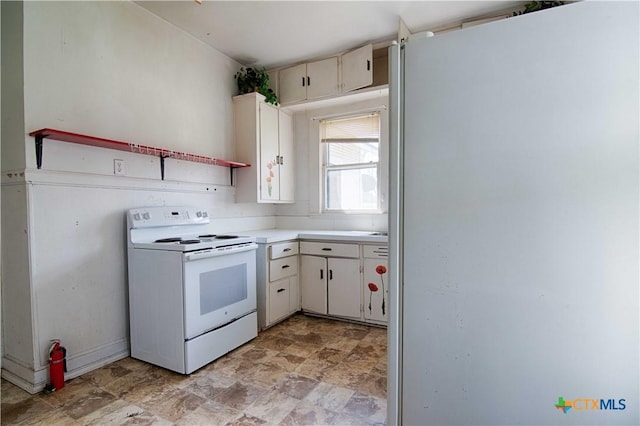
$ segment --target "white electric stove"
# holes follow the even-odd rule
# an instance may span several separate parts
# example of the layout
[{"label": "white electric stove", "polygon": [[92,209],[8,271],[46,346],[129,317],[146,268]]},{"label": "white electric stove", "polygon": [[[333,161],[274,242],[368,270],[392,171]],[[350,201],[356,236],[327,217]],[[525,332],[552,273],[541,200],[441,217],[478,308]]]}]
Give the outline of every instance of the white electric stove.
[{"label": "white electric stove", "polygon": [[130,327],[132,357],[184,374],[189,374],[257,336],[256,293],[256,244],[251,237],[225,234],[213,234],[208,231],[211,220],[207,211],[200,208],[180,206],[176,207],[152,207],[131,209],[127,213]]}]

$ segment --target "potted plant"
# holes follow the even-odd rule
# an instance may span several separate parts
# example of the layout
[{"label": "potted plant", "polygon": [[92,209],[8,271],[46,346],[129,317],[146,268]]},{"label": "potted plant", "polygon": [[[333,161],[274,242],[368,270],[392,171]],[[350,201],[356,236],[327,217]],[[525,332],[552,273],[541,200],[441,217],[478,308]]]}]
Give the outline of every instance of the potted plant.
[{"label": "potted plant", "polygon": [[247,68],[241,67],[239,71],[235,74],[235,77],[240,94],[244,94],[253,92],[257,92],[266,97],[265,101],[276,106],[278,103],[277,97],[273,90],[269,88],[269,76],[264,68],[253,68],[249,67]]}]

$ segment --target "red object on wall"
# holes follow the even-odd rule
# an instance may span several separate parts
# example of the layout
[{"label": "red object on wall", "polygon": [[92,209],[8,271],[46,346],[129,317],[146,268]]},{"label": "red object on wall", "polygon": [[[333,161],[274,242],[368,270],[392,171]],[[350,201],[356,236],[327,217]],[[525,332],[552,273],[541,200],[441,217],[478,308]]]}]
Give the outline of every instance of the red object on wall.
[{"label": "red object on wall", "polygon": [[66,349],[60,345],[60,341],[54,340],[51,345],[49,351],[50,382],[51,387],[55,390],[58,390],[64,387],[64,373],[67,371],[66,366]]},{"label": "red object on wall", "polygon": [[[123,151],[175,159],[233,168],[249,167],[249,164],[233,161],[207,157],[202,155],[175,151],[167,149],[102,138],[48,128],[44,128],[29,133],[29,136],[36,137],[36,142],[40,141],[40,145],[45,138],[78,144]],[[41,169],[41,157],[42,153],[37,153],[37,168]]]}]

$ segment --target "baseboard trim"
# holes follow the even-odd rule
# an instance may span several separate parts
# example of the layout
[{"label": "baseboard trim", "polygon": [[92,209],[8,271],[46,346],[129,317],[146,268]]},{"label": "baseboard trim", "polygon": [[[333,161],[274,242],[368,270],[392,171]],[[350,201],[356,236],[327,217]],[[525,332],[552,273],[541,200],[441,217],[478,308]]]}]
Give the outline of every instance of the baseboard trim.
[{"label": "baseboard trim", "polygon": [[26,367],[20,363],[5,355],[2,360],[1,377],[11,383],[32,394],[38,393],[40,389],[35,385],[36,381],[36,372],[31,368]]},{"label": "baseboard trim", "polygon": [[[123,339],[111,344],[103,346],[97,349],[69,359],[67,363],[69,369],[65,376],[65,380],[70,380],[111,363],[127,357],[130,355],[127,339]],[[26,367],[12,359],[5,356],[2,360],[2,364],[1,377],[24,390],[32,394],[42,391],[48,382],[48,368],[42,368],[35,370]]]}]

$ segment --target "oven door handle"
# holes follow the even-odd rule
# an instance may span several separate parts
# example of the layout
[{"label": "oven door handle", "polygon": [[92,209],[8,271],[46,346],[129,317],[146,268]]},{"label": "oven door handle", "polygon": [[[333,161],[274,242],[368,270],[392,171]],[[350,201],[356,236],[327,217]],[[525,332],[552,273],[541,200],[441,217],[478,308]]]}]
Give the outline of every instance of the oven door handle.
[{"label": "oven door handle", "polygon": [[190,252],[184,254],[184,261],[191,261],[208,258],[244,252],[247,251],[256,250],[259,246],[255,243],[249,243],[247,244],[242,244],[235,246],[228,246],[224,248],[210,249],[196,251]]}]

